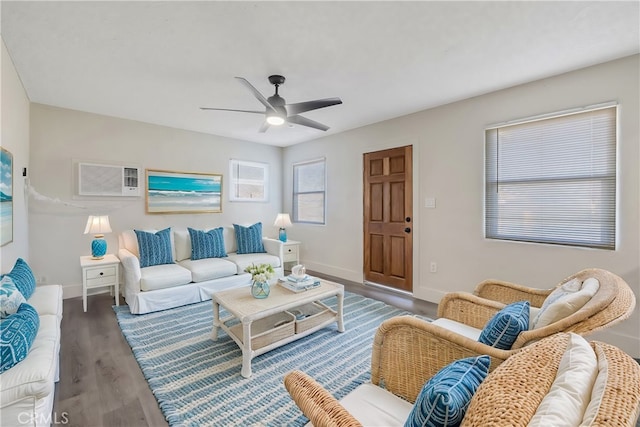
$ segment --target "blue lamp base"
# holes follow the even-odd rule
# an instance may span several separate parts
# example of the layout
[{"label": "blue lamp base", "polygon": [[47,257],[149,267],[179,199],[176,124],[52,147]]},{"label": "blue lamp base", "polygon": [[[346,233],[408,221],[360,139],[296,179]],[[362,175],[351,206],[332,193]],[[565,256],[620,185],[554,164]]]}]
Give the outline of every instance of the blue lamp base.
[{"label": "blue lamp base", "polygon": [[105,256],[107,249],[107,243],[105,239],[96,236],[96,237],[92,242],[91,246],[92,256],[95,259],[101,259]]},{"label": "blue lamp base", "polygon": [[284,228],[280,228],[279,231],[279,240],[283,242],[286,242],[287,240],[287,236],[286,229]]}]

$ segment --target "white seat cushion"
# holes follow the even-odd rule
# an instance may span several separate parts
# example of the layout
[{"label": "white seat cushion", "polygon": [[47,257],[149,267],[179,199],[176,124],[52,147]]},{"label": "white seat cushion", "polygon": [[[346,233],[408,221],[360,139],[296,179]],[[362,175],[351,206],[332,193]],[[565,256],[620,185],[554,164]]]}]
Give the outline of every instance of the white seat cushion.
[{"label": "white seat cushion", "polygon": [[234,275],[237,273],[237,265],[223,258],[205,258],[207,259],[193,260],[187,259],[179,262],[180,265],[191,271],[192,281],[195,282],[201,282]]},{"label": "white seat cushion", "polygon": [[366,383],[359,386],[345,397],[339,400],[343,407],[364,426],[371,427],[380,427],[403,426],[413,408],[412,404],[377,386],[370,383]]},{"label": "white seat cushion", "polygon": [[34,293],[27,302],[34,307],[40,316],[45,315],[54,315],[61,319],[62,317],[62,304],[63,300],[62,293],[62,286],[58,285],[44,285],[42,286],[36,286]]},{"label": "white seat cushion", "polygon": [[266,253],[254,253],[246,254],[228,253],[228,257],[224,258],[236,264],[237,268],[237,273],[239,274],[244,272],[246,268],[252,264],[258,265],[259,264],[268,264],[275,268],[280,267],[280,257]]},{"label": "white seat cushion", "polygon": [[144,291],[148,291],[157,289],[161,289],[176,286],[183,285],[191,282],[192,280],[191,272],[187,269],[177,264],[163,264],[161,265],[150,266],[141,269],[140,289]]},{"label": "white seat cushion", "polygon": [[481,329],[478,329],[450,319],[444,318],[440,318],[433,321],[432,324],[437,325],[446,329],[450,331],[466,337],[471,339],[477,341],[482,331]]}]

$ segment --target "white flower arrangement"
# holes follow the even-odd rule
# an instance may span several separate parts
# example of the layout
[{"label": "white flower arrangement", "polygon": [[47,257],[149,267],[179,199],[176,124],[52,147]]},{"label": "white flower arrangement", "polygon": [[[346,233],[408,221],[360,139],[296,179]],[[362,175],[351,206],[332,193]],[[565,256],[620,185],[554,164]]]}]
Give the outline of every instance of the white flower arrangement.
[{"label": "white flower arrangement", "polygon": [[250,273],[252,276],[252,280],[258,282],[266,282],[273,277],[275,273],[273,267],[269,264],[263,264],[255,265],[253,264],[249,266],[243,271]]}]

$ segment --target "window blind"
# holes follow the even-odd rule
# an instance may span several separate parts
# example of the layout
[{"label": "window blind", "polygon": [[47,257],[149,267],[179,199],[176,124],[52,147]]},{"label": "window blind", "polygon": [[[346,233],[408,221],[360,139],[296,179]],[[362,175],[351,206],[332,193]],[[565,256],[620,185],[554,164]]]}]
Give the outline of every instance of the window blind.
[{"label": "window blind", "polygon": [[294,176],[293,183],[293,221],[320,224],[325,224],[325,184],[326,180],[325,171],[325,158],[316,160],[294,164],[293,169]]},{"label": "window blind", "polygon": [[485,135],[485,234],[487,238],[610,249],[615,249],[616,229],[616,174],[617,106],[610,106],[605,108],[488,129]]}]

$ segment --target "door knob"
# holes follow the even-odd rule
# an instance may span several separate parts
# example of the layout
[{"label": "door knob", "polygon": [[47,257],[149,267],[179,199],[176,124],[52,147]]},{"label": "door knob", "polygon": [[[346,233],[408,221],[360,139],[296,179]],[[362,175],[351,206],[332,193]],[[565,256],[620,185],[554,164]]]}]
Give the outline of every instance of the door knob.
[{"label": "door knob", "polygon": [[405,220],[407,222],[411,222],[411,217],[406,217]]},{"label": "door knob", "polygon": [[405,233],[410,233],[411,231],[412,230],[408,227],[404,229]]}]

